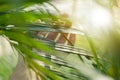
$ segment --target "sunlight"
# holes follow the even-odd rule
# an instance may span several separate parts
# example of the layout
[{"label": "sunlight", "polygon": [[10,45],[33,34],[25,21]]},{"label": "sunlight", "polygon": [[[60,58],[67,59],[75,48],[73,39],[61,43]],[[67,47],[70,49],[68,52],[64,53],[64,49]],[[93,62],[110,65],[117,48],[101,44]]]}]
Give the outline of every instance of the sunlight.
[{"label": "sunlight", "polygon": [[58,0],[51,2],[59,9],[61,13],[66,13],[70,15],[71,17],[72,10],[73,0]]},{"label": "sunlight", "polygon": [[92,10],[90,15],[92,16],[90,16],[92,25],[96,27],[97,28],[104,27],[102,28],[109,26],[111,21],[111,15],[107,10],[103,8],[98,6],[99,7],[95,6],[97,7],[93,8],[93,10]]},{"label": "sunlight", "polygon": [[[103,29],[105,30],[109,28],[109,27],[112,23],[112,16],[109,10],[105,9],[106,8],[98,4],[91,0],[76,0],[76,2],[75,4],[73,0],[59,0],[61,1],[56,0],[54,1],[50,2],[57,8],[60,10],[61,14],[63,13],[67,13],[72,21],[73,23],[72,28],[73,28],[77,29],[81,31],[82,29],[82,31],[86,29],[88,30],[86,31],[93,32],[93,30],[96,34],[96,30],[98,32],[99,30],[100,32],[102,28]],[[44,3],[44,5],[40,5],[38,4],[24,9],[25,11],[36,10],[34,11],[39,12],[39,10],[40,8],[49,9],[51,13],[53,13],[57,14],[57,13],[54,8],[49,5]]]},{"label": "sunlight", "polygon": [[[62,0],[61,1],[57,1],[54,3],[57,8],[62,12],[64,13],[68,13],[73,21],[73,25],[74,23],[73,27],[75,27],[80,30],[84,28],[82,28],[80,27],[86,26],[86,28],[88,28],[90,30],[96,29],[98,30],[103,29],[107,29],[111,24],[112,20],[112,16],[110,12],[108,11],[110,10],[105,9],[105,8],[98,4],[93,1],[89,0],[75,0],[77,1],[76,4],[74,12],[72,12],[73,10],[72,11],[73,7],[72,9],[73,5],[73,0],[65,0],[67,1]],[[72,14],[73,13],[75,14]],[[79,26],[76,26],[77,25]]]}]

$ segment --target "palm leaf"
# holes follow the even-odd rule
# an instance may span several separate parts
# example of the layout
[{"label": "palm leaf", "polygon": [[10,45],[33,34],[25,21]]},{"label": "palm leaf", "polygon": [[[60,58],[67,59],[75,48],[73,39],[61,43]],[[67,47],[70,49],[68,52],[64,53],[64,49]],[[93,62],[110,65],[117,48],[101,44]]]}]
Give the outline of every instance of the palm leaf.
[{"label": "palm leaf", "polygon": [[[10,6],[10,8],[6,7],[3,6],[3,9],[0,15],[1,20],[0,21],[0,34],[4,36],[9,42],[13,48],[14,49],[23,57],[25,62],[22,63],[26,63],[25,65],[31,69],[39,76],[43,79],[41,80],[96,80],[96,77],[93,76],[95,75],[99,77],[102,77],[102,79],[110,80],[112,79],[102,74],[97,72],[95,68],[94,68],[92,64],[100,66],[102,65],[98,65],[100,60],[98,56],[97,57],[97,52],[96,52],[92,43],[90,42],[89,42],[93,52],[93,56],[89,51],[71,46],[68,46],[50,41],[44,38],[40,37],[38,37],[33,34],[35,30],[41,31],[60,32],[60,33],[64,32],[68,32],[71,33],[71,32],[80,34],[82,33],[84,33],[79,30],[72,28],[73,29],[68,29],[64,26],[60,24],[61,25],[53,25],[52,22],[59,22],[59,20],[63,21],[64,22],[68,20],[60,16],[60,14],[58,15],[54,15],[56,14],[52,13],[47,9],[43,10],[45,9],[40,8],[38,14],[35,10],[29,11],[25,11],[26,5],[23,4],[27,4],[25,3],[32,5],[37,3],[37,2],[41,3],[45,1],[41,0],[35,0],[37,1],[29,0],[31,1],[24,0],[26,1],[22,2],[23,1],[17,0],[18,2],[20,1],[20,3],[18,6],[16,2],[11,4],[7,3],[10,1],[2,1],[4,0],[0,1],[1,4],[4,5]],[[78,55],[81,57],[82,57],[83,61],[76,62],[72,60],[69,60],[66,58],[69,54]],[[89,61],[90,60],[92,68],[83,63],[86,61],[85,60]],[[42,64],[38,64],[38,62],[43,62],[43,64],[48,66],[50,67],[42,66]],[[37,20],[39,19],[44,22],[43,23],[41,22],[36,23],[35,21]],[[54,7],[58,11],[56,7],[50,3],[50,5]],[[43,55],[42,54],[41,55],[39,51],[43,52],[45,54]],[[50,56],[45,57],[44,55],[50,55]],[[96,61],[96,63],[94,63],[92,62]],[[9,0],[12,1],[14,0]],[[7,12],[5,11],[8,10]],[[52,56],[54,57],[49,57]],[[51,67],[53,68],[48,68]],[[97,69],[100,70],[102,69]]]}]

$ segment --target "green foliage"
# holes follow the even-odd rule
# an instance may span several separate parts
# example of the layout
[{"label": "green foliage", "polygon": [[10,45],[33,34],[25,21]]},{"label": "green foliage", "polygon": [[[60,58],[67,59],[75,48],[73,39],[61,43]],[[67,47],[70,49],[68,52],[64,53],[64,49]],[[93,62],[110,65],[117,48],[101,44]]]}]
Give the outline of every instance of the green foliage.
[{"label": "green foliage", "polygon": [[[13,71],[17,61],[17,56],[14,56],[14,53],[13,56],[11,52],[11,55],[5,55],[1,58],[0,59],[0,66],[1,64],[0,69],[0,79],[3,80],[8,80],[9,79],[9,75],[11,75]],[[12,61],[13,63],[11,63]],[[15,62],[13,62],[13,61],[14,61]]]},{"label": "green foliage", "polygon": [[[105,48],[101,48],[105,50],[97,49],[102,47],[101,46],[102,41],[100,42],[96,40],[98,39],[93,38],[86,32],[81,32],[85,35],[81,35],[79,36],[83,39],[77,39],[76,45],[80,47],[80,48],[69,46],[62,45],[49,41],[47,43],[46,39],[44,39],[40,38],[40,40],[36,39],[36,36],[34,35],[34,31],[47,31],[58,32],[62,33],[63,28],[64,29],[66,30],[71,28],[67,28],[63,23],[70,21],[69,18],[62,17],[60,12],[54,5],[48,2],[48,0],[0,0],[0,35],[4,37],[10,44],[11,45],[13,50],[15,49],[24,59],[28,68],[32,69],[36,74],[42,78],[42,80],[96,80],[100,77],[100,80],[112,80],[112,78],[116,80],[120,80],[120,62],[119,58],[120,52],[119,48],[120,46],[119,31],[117,31],[118,27],[115,32],[114,29],[110,30],[109,29],[108,36],[106,31],[105,34],[107,37],[104,39],[108,40],[108,43],[105,42]],[[8,68],[12,65],[6,65],[8,63],[3,59],[0,59],[0,65],[5,64],[5,65],[1,66],[0,67],[0,77],[1,75],[5,77],[6,78],[2,80],[7,80],[12,71]],[[25,8],[28,8],[32,6],[34,7],[36,4],[41,5],[43,5],[43,8],[37,9],[39,11],[36,11],[36,9],[25,11]],[[53,7],[56,13],[53,13],[44,6],[43,2],[47,2],[49,3],[45,3],[48,4]],[[117,4],[117,1],[110,0],[108,1],[112,4],[109,6],[109,8],[107,4],[107,8],[111,11],[110,7]],[[53,58],[49,56],[48,57],[40,55],[38,51],[44,52],[47,55],[51,55],[55,57],[56,58]],[[46,65],[48,66],[52,66],[52,68],[48,68],[37,63],[37,61],[41,61],[42,62]],[[98,0],[94,0],[98,3],[105,7],[104,2]],[[56,47],[62,49],[64,49],[64,51],[60,51],[54,48]],[[3,74],[5,70],[6,74]],[[68,50],[72,50],[71,52]],[[57,46],[53,45],[56,44]]]},{"label": "green foliage", "polygon": [[6,12],[9,10],[14,9],[18,7],[20,7],[26,5],[31,5],[41,3],[48,1],[50,0],[8,0],[10,1],[6,0],[0,0],[0,6],[1,4],[0,11],[3,12],[5,11]]}]

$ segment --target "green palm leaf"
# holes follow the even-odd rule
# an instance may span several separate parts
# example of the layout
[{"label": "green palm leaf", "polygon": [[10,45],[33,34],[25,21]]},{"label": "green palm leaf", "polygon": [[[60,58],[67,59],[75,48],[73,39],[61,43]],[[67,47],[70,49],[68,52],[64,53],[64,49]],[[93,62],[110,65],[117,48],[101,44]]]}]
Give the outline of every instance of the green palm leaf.
[{"label": "green palm leaf", "polygon": [[[86,34],[84,32],[74,28],[67,28],[62,24],[65,22],[70,20],[63,17],[62,17],[60,12],[54,5],[49,2],[46,1],[50,1],[48,0],[29,0],[31,1],[25,0],[16,0],[18,1],[12,0],[9,1],[5,0],[1,0],[0,3],[0,35],[2,35],[10,44],[13,50],[23,57],[23,64],[25,64],[25,69],[27,68],[26,67],[30,70],[34,71],[37,76],[37,78],[39,77],[43,80],[96,80],[96,77],[101,77],[101,79],[100,80],[106,79],[104,80],[113,80],[107,76],[105,75],[109,75],[108,68],[104,67],[102,62],[102,58],[98,56],[97,51],[93,43],[89,37],[89,34],[83,36],[87,37],[89,45],[90,43],[91,53],[87,50],[80,48],[79,48],[72,46],[65,45],[58,43],[53,42],[45,38],[36,36],[34,34],[35,31],[56,32],[58,32],[62,34],[64,32],[72,33],[76,33],[80,35],[82,33]],[[36,9],[30,10],[25,10],[26,8],[33,7],[38,3],[42,3],[46,2],[55,9],[55,12],[52,13],[50,10],[45,8],[44,4],[42,6],[43,8]],[[113,77],[117,77],[119,79],[118,74],[114,72],[117,75],[113,75]],[[72,58],[69,58],[71,55],[76,57]],[[70,41],[63,35],[66,40]],[[116,66],[112,66],[112,68],[116,68]],[[39,62],[43,62],[40,65]],[[56,24],[54,26],[53,22],[54,23]],[[118,69],[114,69],[112,70],[116,70]],[[37,5],[41,6],[40,4]],[[38,22],[35,21],[39,20],[38,21]],[[61,23],[59,24],[56,23]]]}]

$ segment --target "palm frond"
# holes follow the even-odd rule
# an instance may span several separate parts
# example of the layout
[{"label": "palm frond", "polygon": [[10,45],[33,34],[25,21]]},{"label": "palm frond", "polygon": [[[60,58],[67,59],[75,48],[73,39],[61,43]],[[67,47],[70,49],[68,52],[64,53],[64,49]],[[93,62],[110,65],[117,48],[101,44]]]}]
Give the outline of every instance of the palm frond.
[{"label": "palm frond", "polygon": [[[111,80],[113,79],[105,75],[110,75],[107,68],[103,66],[102,62],[101,64],[102,58],[98,56],[97,51],[92,40],[84,32],[74,28],[71,28],[71,20],[68,18],[63,17],[59,11],[54,5],[49,2],[46,2],[55,9],[55,12],[50,11],[48,8],[45,8],[45,5],[37,4],[38,2],[41,3],[45,2],[50,0],[35,0],[37,1],[31,0],[30,1],[26,0],[25,1],[17,0],[15,3],[14,0],[10,0],[11,2],[4,0],[2,0],[1,2],[0,0],[0,4],[2,4],[0,8],[0,35],[4,36],[8,41],[11,45],[13,50],[16,50],[22,57],[24,59],[23,62],[30,70],[34,71],[38,79],[39,77],[43,80],[95,80],[99,78],[100,78],[100,80],[106,79],[104,80]],[[37,36],[33,33],[36,31],[54,32],[58,32],[62,34],[65,32],[70,33],[80,34],[82,33],[86,35],[83,36],[86,36],[91,49],[91,53],[85,49],[80,48],[68,45],[60,44],[39,36]],[[114,66],[110,67],[113,69],[114,74],[115,75],[111,75],[116,79],[119,79],[118,75],[119,71],[116,70],[120,69],[115,65],[117,64],[112,64],[116,66]],[[33,9],[29,10],[31,6],[35,8],[35,5],[40,6],[36,8],[38,9]],[[72,44],[66,37],[67,36],[62,35],[68,42]],[[76,57],[73,59],[69,58],[67,58],[71,55]],[[65,25],[66,22],[70,22],[70,25],[68,26]],[[78,61],[74,61],[75,58],[78,58]],[[116,69],[113,68],[118,68]]]}]

